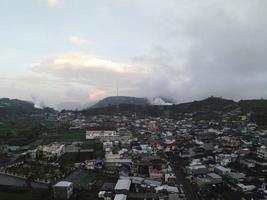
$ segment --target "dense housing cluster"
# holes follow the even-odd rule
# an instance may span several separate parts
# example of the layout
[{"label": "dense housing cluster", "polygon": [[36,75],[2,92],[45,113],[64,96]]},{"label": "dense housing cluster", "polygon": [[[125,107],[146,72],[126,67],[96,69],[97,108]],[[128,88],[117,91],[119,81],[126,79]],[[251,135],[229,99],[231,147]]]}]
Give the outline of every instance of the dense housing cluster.
[{"label": "dense housing cluster", "polygon": [[186,199],[190,200],[199,199],[263,199],[267,197],[266,182],[267,158],[266,127],[252,119],[250,112],[245,112],[236,106],[218,110],[206,110],[207,106],[200,110],[187,112],[178,112],[174,115],[164,111],[159,115],[148,114],[131,110],[126,112],[115,108],[109,113],[99,113],[89,114],[85,112],[71,111],[66,111],[42,114],[38,114],[39,118],[44,117],[43,126],[37,139],[26,145],[1,144],[0,186],[8,187],[12,192],[16,188],[49,191],[46,199],[84,199],[123,200],[146,199],[173,200]]}]

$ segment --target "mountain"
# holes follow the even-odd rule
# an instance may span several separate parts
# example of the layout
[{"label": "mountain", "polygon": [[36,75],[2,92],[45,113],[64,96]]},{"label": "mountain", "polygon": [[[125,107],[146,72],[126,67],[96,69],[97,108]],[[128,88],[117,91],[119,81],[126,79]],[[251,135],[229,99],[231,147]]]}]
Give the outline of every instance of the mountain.
[{"label": "mountain", "polygon": [[174,106],[176,111],[181,112],[194,112],[213,111],[225,111],[230,109],[230,110],[237,107],[238,105],[235,101],[227,99],[224,99],[220,97],[214,97],[212,96],[208,98],[202,100],[185,103],[177,104]]},{"label": "mountain", "polygon": [[148,99],[144,98],[133,97],[127,96],[109,96],[111,97],[107,97],[101,100],[97,103],[91,107],[92,109],[99,108],[103,108],[112,106],[123,105],[129,105],[144,106],[148,106],[149,104],[149,103]]},{"label": "mountain", "polygon": [[162,117],[179,118],[182,113],[195,113],[199,118],[210,119],[215,118],[216,120],[219,116],[218,111],[226,112],[233,110],[239,107],[238,103],[232,100],[225,99],[218,97],[210,97],[199,101],[187,102],[189,103],[174,104],[167,102],[163,99],[158,97],[153,99],[155,101],[149,101],[143,98],[127,97],[107,97],[99,102],[95,105],[89,109],[83,110],[82,112],[87,115],[91,115],[104,114],[110,115],[116,113],[116,112],[128,114],[131,113],[137,113],[149,116],[158,117]]},{"label": "mountain", "polygon": [[36,108],[35,104],[31,102],[22,100],[5,98],[1,98],[0,101],[0,119],[16,119],[17,117],[29,115],[44,112],[48,113],[51,112],[55,112],[54,109],[46,107],[47,108]]},{"label": "mountain", "polygon": [[250,119],[255,122],[259,125],[267,127],[267,100],[263,99],[252,99],[250,100],[240,100],[238,103],[243,113],[250,113]]},{"label": "mountain", "polygon": [[238,103],[242,110],[242,111],[247,112],[253,112],[251,113],[258,112],[267,112],[267,100],[263,99],[253,99],[249,100],[240,100]]},{"label": "mountain", "polygon": [[34,109],[34,103],[28,101],[24,101],[16,99],[2,98],[0,100],[0,108],[4,108],[8,109],[9,107],[9,109],[13,108],[28,109]]}]

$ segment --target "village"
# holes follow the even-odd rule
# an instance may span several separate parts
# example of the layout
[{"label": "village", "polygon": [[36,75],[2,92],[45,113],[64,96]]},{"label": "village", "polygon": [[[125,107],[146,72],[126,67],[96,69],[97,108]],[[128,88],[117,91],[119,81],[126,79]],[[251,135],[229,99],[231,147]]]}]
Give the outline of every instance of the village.
[{"label": "village", "polygon": [[[33,147],[14,147],[6,145],[1,145],[1,152],[6,154],[8,158],[5,163],[1,160],[0,185],[8,187],[30,188],[38,190],[50,191],[48,199],[101,199],[106,200],[147,199],[160,200],[228,199],[232,197],[248,199],[263,199],[267,197],[266,180],[267,161],[266,136],[267,131],[262,129],[256,124],[251,122],[249,113],[245,115],[237,109],[227,112],[217,113],[221,118],[209,120],[194,117],[199,113],[183,113],[176,119],[165,117],[154,117],[133,113],[116,113],[109,115],[102,114],[89,116],[69,111],[58,113],[50,116],[51,120],[67,123],[74,135],[71,141],[52,141],[46,144],[38,144]],[[75,134],[76,130],[80,133],[75,140]],[[49,133],[43,132],[44,137],[48,137]]]}]

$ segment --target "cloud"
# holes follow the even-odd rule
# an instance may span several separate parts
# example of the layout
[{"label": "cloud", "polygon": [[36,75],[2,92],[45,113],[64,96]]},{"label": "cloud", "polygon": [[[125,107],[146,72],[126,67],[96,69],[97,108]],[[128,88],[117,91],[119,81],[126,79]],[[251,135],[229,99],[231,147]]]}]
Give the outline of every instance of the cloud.
[{"label": "cloud", "polygon": [[47,0],[49,6],[53,7],[59,4],[62,0]]},{"label": "cloud", "polygon": [[[165,96],[172,95],[172,92],[182,86],[188,79],[182,74],[176,74],[179,70],[164,69],[163,63],[159,62],[159,58],[155,57],[151,57],[149,62],[145,61],[145,57],[140,58],[136,57],[127,63],[121,63],[97,57],[96,56],[82,53],[69,53],[44,59],[39,62],[32,65],[29,72],[36,74],[45,76],[58,81],[59,80],[63,82],[75,84],[75,88],[87,88],[88,94],[87,101],[95,101],[106,96],[112,95],[116,95],[116,89],[118,86],[120,95],[131,95],[144,97]],[[157,50],[157,56],[162,56],[171,61],[172,59],[165,50],[158,47]],[[153,61],[157,62],[152,65]]]},{"label": "cloud", "polygon": [[[145,63],[151,66],[157,66],[164,75],[166,79],[165,83],[158,77],[154,82],[150,81],[150,91],[154,91],[167,94],[175,99],[179,102],[202,98],[212,95],[221,96],[238,100],[244,98],[256,98],[267,97],[267,93],[265,89],[267,82],[267,60],[265,54],[267,49],[265,44],[267,40],[267,28],[264,24],[267,14],[264,10],[262,1],[237,1],[233,4],[220,1],[201,1],[201,3],[196,5],[188,4],[188,9],[192,9],[192,15],[182,13],[172,12],[167,13],[163,20],[169,23],[163,24],[168,31],[168,39],[152,48],[146,53],[142,55],[133,57],[133,61],[139,63]],[[177,76],[185,80],[181,82],[177,80]],[[191,11],[184,9],[184,13],[191,13]]]},{"label": "cloud", "polygon": [[[48,105],[55,105],[62,101],[94,101],[105,96],[116,94],[116,88],[119,87],[120,94],[146,97],[165,96],[180,102],[203,98],[212,95],[236,99],[249,98],[267,98],[267,60],[266,56],[267,48],[267,28],[266,24],[267,14],[266,9],[267,1],[255,0],[238,0],[234,1],[208,0],[199,1],[195,0],[171,0],[167,1],[157,0],[116,1],[111,0],[108,4],[96,2],[92,4],[88,3],[99,15],[93,12],[86,18],[88,11],[86,7],[85,11],[78,6],[76,12],[80,14],[70,16],[82,23],[69,26],[64,34],[75,27],[80,32],[84,31],[88,20],[91,24],[90,29],[86,29],[92,35],[95,50],[83,48],[84,53],[78,52],[66,53],[67,49],[57,55],[38,60],[24,75],[0,80],[1,94],[24,97],[28,94],[33,94],[44,101]],[[88,39],[75,36],[70,36],[68,41],[76,45],[88,44]],[[98,54],[93,56],[89,51]]]},{"label": "cloud", "polygon": [[75,45],[87,45],[91,42],[87,39],[76,36],[73,35],[68,38],[69,42]]},{"label": "cloud", "polygon": [[[77,53],[68,53],[52,57],[45,58],[34,64],[28,69],[26,77],[15,78],[16,82],[24,82],[25,86],[19,89],[26,91],[24,93],[29,93],[26,88],[29,87],[34,88],[30,96],[31,98],[33,93],[36,96],[41,96],[40,99],[44,99],[49,98],[53,104],[53,106],[60,102],[82,102],[84,105],[89,102],[94,102],[99,99],[111,95],[116,95],[116,88],[119,87],[120,93],[122,95],[131,95],[131,93],[142,96],[143,94],[134,93],[139,90],[144,80],[149,80],[151,75],[154,73],[153,68],[148,66],[135,64],[131,62],[127,63],[116,62],[88,54],[75,52]],[[48,93],[53,96],[53,90],[58,91],[58,94],[54,93],[57,98],[56,100],[50,97],[43,97]],[[30,86],[31,82],[35,82],[34,86]],[[40,87],[40,91],[36,89]],[[52,90],[49,92],[49,87]]]},{"label": "cloud", "polygon": [[95,101],[99,100],[100,99],[109,96],[107,95],[111,95],[105,90],[97,89],[95,90],[91,93],[89,97],[90,97],[90,100]]},{"label": "cloud", "polygon": [[135,65],[120,63],[105,59],[100,58],[93,55],[86,54],[82,53],[69,53],[46,59],[32,65],[31,70],[37,72],[41,72],[53,74],[64,75],[70,74],[72,77],[73,73],[79,76],[88,75],[88,73],[104,73],[125,74],[144,74],[149,73],[149,68],[143,68],[139,66]]}]

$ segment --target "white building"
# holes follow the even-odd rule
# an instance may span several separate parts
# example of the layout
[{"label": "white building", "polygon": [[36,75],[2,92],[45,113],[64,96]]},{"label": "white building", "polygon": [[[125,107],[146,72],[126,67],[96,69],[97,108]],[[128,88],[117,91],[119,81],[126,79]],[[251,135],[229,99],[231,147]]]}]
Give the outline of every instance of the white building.
[{"label": "white building", "polygon": [[115,192],[118,194],[127,194],[129,192],[131,184],[131,180],[129,178],[127,179],[119,179],[116,184],[115,187]]},{"label": "white building", "polygon": [[267,150],[265,146],[260,146],[262,147],[258,148],[256,153],[258,158],[265,159],[267,159]]},{"label": "white building", "polygon": [[54,198],[57,199],[70,199],[70,198],[73,193],[73,183],[71,182],[66,181],[63,181],[59,182],[53,186],[54,194]]},{"label": "white building", "polygon": [[236,185],[244,192],[249,192],[257,188],[255,187],[257,186],[251,185],[245,185],[241,183]]},{"label": "white building", "polygon": [[91,139],[104,139],[111,140],[115,139],[120,135],[118,134],[117,134],[116,130],[90,130],[86,131],[86,139],[90,140]]},{"label": "white building", "polygon": [[155,188],[156,193],[162,192],[175,193],[179,193],[179,191],[177,187],[165,185],[162,185]]},{"label": "white building", "polygon": [[127,195],[121,194],[116,194],[114,198],[114,200],[126,200],[127,199]]}]

